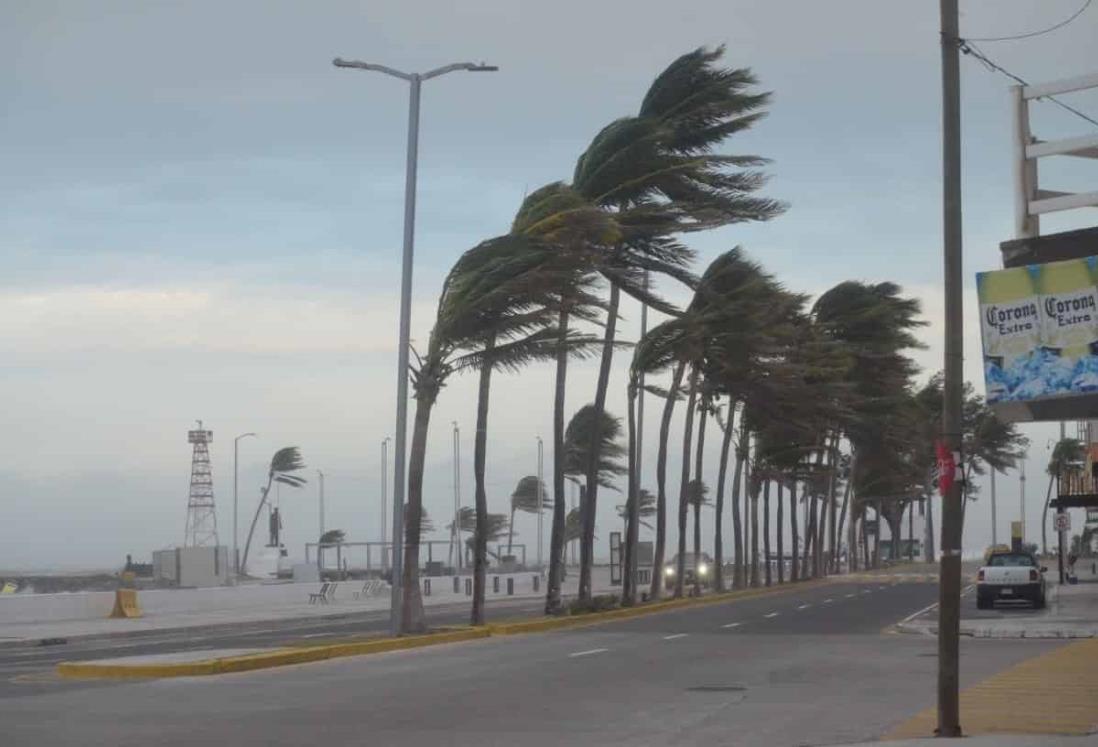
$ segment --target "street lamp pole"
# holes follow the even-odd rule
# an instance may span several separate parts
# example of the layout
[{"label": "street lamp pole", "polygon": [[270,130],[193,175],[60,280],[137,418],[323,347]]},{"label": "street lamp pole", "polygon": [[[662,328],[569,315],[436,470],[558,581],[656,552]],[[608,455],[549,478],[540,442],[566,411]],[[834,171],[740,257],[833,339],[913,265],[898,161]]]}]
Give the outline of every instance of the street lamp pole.
[{"label": "street lamp pole", "polygon": [[325,514],[324,491],[324,481],[325,475],[319,468],[317,471],[318,478],[319,498],[319,523],[320,537],[325,533]]},{"label": "street lamp pole", "polygon": [[452,474],[454,507],[451,540],[455,556],[453,560],[456,569],[460,570],[462,566],[462,555],[460,517],[460,432],[457,421],[452,421],[453,469],[453,476]]},{"label": "street lamp pole", "polygon": [[391,437],[387,436],[381,443],[381,519],[380,540],[382,544],[381,551],[381,560],[383,572],[387,564],[387,556],[384,544],[386,541],[387,512],[388,456],[387,450]]},{"label": "street lamp pole", "polygon": [[537,498],[538,502],[537,523],[537,558],[539,573],[543,570],[543,566],[543,478],[543,440],[541,436],[537,436]]},{"label": "street lamp pole", "polygon": [[239,577],[240,573],[238,543],[238,445],[240,440],[247,437],[256,437],[255,433],[249,432],[240,435],[234,438],[234,469],[233,492],[233,564],[236,576]]},{"label": "street lamp pole", "polygon": [[407,73],[382,65],[336,58],[332,63],[337,67],[352,68],[383,73],[410,83],[410,97],[407,148],[401,291],[399,326],[397,404],[395,441],[393,513],[393,564],[390,621],[391,632],[395,635],[400,632],[400,614],[402,597],[403,547],[403,517],[407,414],[411,300],[414,235],[420,94],[421,82],[458,70],[475,71],[495,71],[497,67],[470,63],[455,63],[437,68],[426,73]]}]

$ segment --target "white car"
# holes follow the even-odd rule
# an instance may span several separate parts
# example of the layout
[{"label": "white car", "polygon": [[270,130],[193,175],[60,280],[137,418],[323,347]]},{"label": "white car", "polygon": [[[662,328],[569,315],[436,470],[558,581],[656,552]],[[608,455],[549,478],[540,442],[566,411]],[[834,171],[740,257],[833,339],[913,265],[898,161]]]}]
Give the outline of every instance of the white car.
[{"label": "white car", "polygon": [[1044,574],[1048,569],[1040,566],[1034,556],[1026,552],[993,552],[988,558],[985,565],[979,569],[977,577],[977,608],[982,609],[990,609],[996,601],[1019,600],[1030,601],[1035,609],[1043,609],[1046,604],[1046,583]]}]

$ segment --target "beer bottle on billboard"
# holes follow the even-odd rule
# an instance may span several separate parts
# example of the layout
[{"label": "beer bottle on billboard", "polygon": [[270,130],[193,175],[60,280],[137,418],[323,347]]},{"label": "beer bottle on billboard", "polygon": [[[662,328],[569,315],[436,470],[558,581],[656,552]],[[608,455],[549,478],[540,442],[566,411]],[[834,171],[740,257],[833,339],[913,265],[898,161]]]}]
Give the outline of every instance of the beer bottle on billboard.
[{"label": "beer bottle on billboard", "polygon": [[977,274],[977,281],[988,401],[993,402],[1006,398],[1027,376],[1027,363],[1040,343],[1040,314],[1033,267],[1021,267]]},{"label": "beer bottle on billboard", "polygon": [[1041,266],[1037,281],[1042,310],[1041,345],[1049,351],[1074,363],[1083,357],[1091,354],[1092,347],[1098,340],[1098,290],[1095,286],[1094,277],[1095,257],[1048,263]]}]

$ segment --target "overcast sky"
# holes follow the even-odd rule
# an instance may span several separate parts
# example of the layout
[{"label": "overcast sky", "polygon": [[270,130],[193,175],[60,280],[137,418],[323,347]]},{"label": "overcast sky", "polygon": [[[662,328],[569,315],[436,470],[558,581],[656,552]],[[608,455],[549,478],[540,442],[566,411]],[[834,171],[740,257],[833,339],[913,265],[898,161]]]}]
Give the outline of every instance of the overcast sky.
[{"label": "overcast sky", "polygon": [[[459,59],[499,64],[499,73],[448,75],[424,84],[413,335],[424,341],[442,276],[462,250],[506,230],[525,191],[569,177],[576,158],[603,124],[635,111],[650,81],[675,57],[700,45],[726,44],[728,65],[751,67],[774,98],[769,117],[725,149],[773,158],[768,195],[790,202],[790,212],[771,222],[689,237],[702,265],[738,243],[794,290],[815,294],[844,279],[894,280],[925,303],[927,349],[916,356],[930,373],[942,360],[938,4],[911,0],[697,0],[688,3],[467,0],[460,2],[68,2],[5,0],[0,7],[0,396],[0,567],[109,567],[183,540],[190,461],[186,432],[199,417],[214,431],[213,466],[222,538],[230,543],[232,520],[232,437],[248,430],[261,435],[241,443],[241,524],[254,508],[266,461],[278,446],[299,445],[310,468],[308,488],[281,494],[288,546],[295,556],[318,530],[314,467],[327,473],[328,527],[344,528],[352,540],[379,538],[379,444],[392,431],[407,87],[393,78],[331,67],[332,57],[360,58],[420,72]],[[973,274],[997,266],[999,242],[1012,234],[1010,82],[965,57],[963,83],[968,376],[981,376]],[[551,441],[551,368],[498,378],[493,393],[488,460],[490,509],[503,511],[516,480],[535,469],[536,435]],[[982,45],[1003,66],[1035,82],[1093,72],[1098,7],[1058,32],[1027,41]],[[467,376],[444,389],[434,414],[426,474],[426,505],[440,526],[451,508],[450,422],[462,427],[462,494],[472,497],[473,381]],[[963,0],[962,35],[1004,36],[1049,25],[1076,10],[1079,0]],[[1031,439],[1029,533],[1037,534],[1051,426],[1026,426]],[[1094,190],[1094,164],[1042,163],[1042,187]],[[1094,127],[1045,103],[1034,106],[1036,135],[1047,137],[1087,134]],[[969,513],[966,548],[981,549],[991,538],[987,490]],[[593,398],[594,366],[574,365],[568,391],[570,412]],[[1000,480],[1000,536],[1018,510],[1017,479]],[[604,490],[600,498],[600,556],[622,496]],[[608,407],[624,415],[624,355],[618,355]],[[644,484],[652,489],[656,418],[648,418]],[[1087,225],[1083,213],[1045,219],[1045,232]],[[623,337],[635,340],[639,308],[624,304]],[[1068,100],[1098,114],[1098,96],[1079,93]],[[707,481],[715,485],[717,438],[712,436]],[[521,518],[518,534],[533,547],[533,519]]]}]

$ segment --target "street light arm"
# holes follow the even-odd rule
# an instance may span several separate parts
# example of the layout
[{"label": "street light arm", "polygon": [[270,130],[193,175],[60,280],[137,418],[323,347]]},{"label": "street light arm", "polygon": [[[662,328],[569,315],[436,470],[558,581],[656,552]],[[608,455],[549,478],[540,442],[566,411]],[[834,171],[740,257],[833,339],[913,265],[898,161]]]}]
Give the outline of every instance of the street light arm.
[{"label": "street light arm", "polygon": [[419,77],[423,80],[426,80],[459,70],[463,70],[477,72],[489,72],[498,70],[498,66],[493,66],[465,62],[461,63],[455,63],[440,67],[423,74]]},{"label": "street light arm", "polygon": [[337,57],[333,61],[333,65],[337,67],[350,68],[354,68],[379,72],[405,80],[412,80],[414,76],[387,66],[359,61],[345,60]]}]

